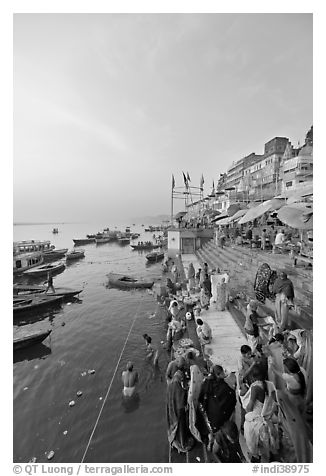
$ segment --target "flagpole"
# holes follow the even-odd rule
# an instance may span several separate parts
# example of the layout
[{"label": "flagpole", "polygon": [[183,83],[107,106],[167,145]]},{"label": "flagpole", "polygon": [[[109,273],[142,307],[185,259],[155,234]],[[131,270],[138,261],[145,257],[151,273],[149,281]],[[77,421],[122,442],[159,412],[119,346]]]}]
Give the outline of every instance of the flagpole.
[{"label": "flagpole", "polygon": [[174,182],[174,176],[172,176],[173,178],[171,189],[171,228],[173,225],[173,198]]}]

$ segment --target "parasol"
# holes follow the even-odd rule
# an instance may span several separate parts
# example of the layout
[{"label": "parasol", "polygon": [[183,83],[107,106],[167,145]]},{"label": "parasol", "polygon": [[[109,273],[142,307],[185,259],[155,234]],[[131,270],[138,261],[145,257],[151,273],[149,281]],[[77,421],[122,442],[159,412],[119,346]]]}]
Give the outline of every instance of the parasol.
[{"label": "parasol", "polygon": [[245,215],[240,219],[238,223],[241,224],[248,223],[246,222],[252,221],[261,216],[265,213],[269,211],[274,210],[281,208],[284,204],[284,200],[273,198],[275,199],[268,200],[262,203],[255,207],[249,209]]},{"label": "parasol", "polygon": [[313,229],[313,210],[310,205],[300,202],[298,203],[294,203],[290,205],[286,205],[281,208],[278,212],[278,216],[279,220],[290,227],[302,230],[304,229],[309,230]]}]

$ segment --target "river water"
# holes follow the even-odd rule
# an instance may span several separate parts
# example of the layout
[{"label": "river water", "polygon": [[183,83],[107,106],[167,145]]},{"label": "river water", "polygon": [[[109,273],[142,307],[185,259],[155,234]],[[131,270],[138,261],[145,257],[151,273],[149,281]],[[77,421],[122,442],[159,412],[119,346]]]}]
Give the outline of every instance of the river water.
[{"label": "river water", "polygon": [[[14,462],[27,462],[34,456],[38,462],[47,462],[47,454],[51,451],[55,452],[53,463],[81,462],[84,455],[84,462],[129,462],[160,463],[168,461],[168,446],[166,432],[165,405],[165,383],[164,374],[169,357],[159,343],[165,338],[164,321],[154,295],[147,290],[124,291],[107,286],[107,273],[114,271],[152,278],[159,283],[161,279],[161,264],[146,265],[145,255],[114,242],[100,245],[93,243],[82,247],[85,251],[85,258],[68,265],[64,272],[54,277],[54,286],[66,286],[83,289],[79,299],[73,299],[50,311],[25,315],[14,321],[14,325],[52,329],[51,336],[42,343],[14,353],[13,378],[13,398]],[[58,248],[73,248],[72,238],[82,238],[88,233],[94,233],[109,225],[104,223],[96,226],[87,224],[37,225],[24,225],[14,226],[14,240],[49,239]],[[140,376],[139,399],[127,405],[122,396],[121,374],[128,360],[132,360]],[[145,358],[145,348],[142,336],[145,332],[152,336],[154,344],[160,347],[159,365],[157,369]],[[152,240],[152,234],[145,231],[141,224],[130,228],[141,233],[139,240]],[[119,358],[133,321],[137,317],[118,365]],[[109,392],[107,391],[117,365],[117,370]],[[54,226],[60,228],[57,235],[51,234]],[[75,400],[75,406],[69,407],[70,400]],[[80,398],[75,394],[79,391],[83,392]],[[92,369],[96,370],[94,374],[86,373]],[[124,230],[125,226],[121,225],[118,229]]]}]

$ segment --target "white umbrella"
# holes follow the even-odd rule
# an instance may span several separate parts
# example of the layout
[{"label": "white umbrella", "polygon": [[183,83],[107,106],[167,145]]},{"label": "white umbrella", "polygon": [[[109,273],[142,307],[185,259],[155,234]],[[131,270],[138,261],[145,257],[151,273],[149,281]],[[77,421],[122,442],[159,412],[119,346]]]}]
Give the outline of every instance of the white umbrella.
[{"label": "white umbrella", "polygon": [[304,229],[309,230],[313,229],[313,209],[308,204],[300,202],[302,203],[294,203],[290,205],[286,205],[278,211],[278,218],[285,224],[293,228],[302,230]]},{"label": "white umbrella", "polygon": [[284,205],[284,201],[279,199],[272,199],[264,202],[253,208],[250,208],[247,212],[238,222],[239,224],[243,224],[252,221],[261,216],[265,213],[269,211],[278,209]]}]

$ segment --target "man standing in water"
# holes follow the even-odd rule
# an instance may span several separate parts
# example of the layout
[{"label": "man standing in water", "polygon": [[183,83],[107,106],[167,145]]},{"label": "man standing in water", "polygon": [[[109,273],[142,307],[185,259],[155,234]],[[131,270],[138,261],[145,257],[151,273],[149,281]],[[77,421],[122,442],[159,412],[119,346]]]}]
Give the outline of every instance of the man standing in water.
[{"label": "man standing in water", "polygon": [[130,397],[134,394],[136,385],[138,381],[138,375],[137,371],[133,370],[133,363],[129,360],[126,366],[126,370],[122,372],[122,381],[124,386],[123,391],[123,395],[127,397]]}]

